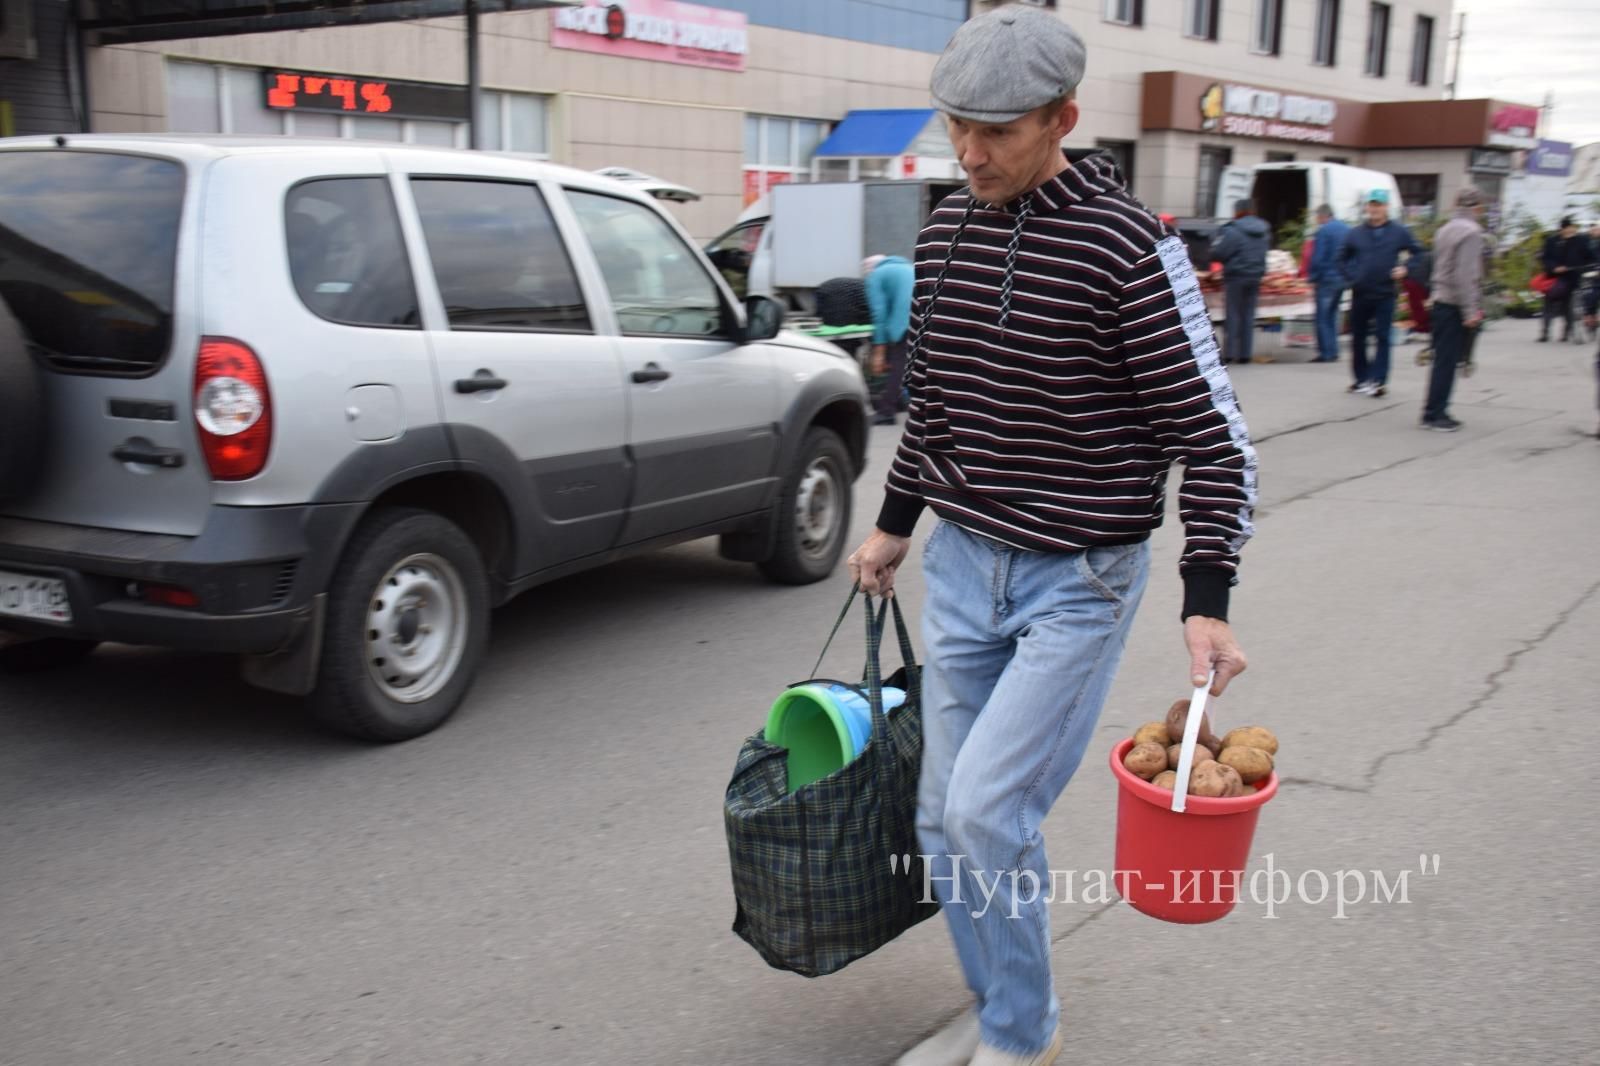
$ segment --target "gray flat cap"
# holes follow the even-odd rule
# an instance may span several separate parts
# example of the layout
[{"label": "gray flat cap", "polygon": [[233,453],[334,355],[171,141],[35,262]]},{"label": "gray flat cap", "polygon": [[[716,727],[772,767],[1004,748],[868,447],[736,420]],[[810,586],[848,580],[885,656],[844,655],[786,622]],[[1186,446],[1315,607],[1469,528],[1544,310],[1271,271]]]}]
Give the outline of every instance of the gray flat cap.
[{"label": "gray flat cap", "polygon": [[1074,90],[1083,77],[1087,50],[1081,37],[1059,17],[1038,8],[1006,6],[969,20],[955,33],[932,73],[931,92],[934,106],[944,113],[971,121],[997,123],[1010,122]]}]

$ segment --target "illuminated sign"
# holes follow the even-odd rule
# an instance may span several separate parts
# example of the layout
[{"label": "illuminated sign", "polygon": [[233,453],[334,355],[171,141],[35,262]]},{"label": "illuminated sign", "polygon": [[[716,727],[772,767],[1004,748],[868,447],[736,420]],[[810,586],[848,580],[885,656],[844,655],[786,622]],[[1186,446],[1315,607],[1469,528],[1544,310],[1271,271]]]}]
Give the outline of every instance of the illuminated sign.
[{"label": "illuminated sign", "polygon": [[1213,83],[1202,95],[1199,102],[1203,131],[1243,136],[1329,144],[1334,143],[1333,126],[1338,114],[1337,104],[1330,99],[1288,94],[1237,84]]},{"label": "illuminated sign", "polygon": [[747,21],[743,13],[669,0],[587,0],[582,6],[566,7],[552,12],[551,46],[616,56],[742,71],[748,52]]},{"label": "illuminated sign", "polygon": [[467,91],[464,87],[300,72],[270,70],[264,72],[265,104],[270,109],[379,117],[463,121],[468,117]]}]

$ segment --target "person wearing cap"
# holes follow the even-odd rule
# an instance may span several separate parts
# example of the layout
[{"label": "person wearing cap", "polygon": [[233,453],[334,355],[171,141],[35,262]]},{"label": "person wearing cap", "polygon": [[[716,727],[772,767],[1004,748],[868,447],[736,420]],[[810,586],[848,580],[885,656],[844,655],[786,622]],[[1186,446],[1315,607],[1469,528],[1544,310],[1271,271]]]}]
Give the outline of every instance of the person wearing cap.
[{"label": "person wearing cap", "polygon": [[875,529],[849,559],[850,573],[868,593],[891,594],[924,509],[937,519],[923,552],[923,748],[917,818],[918,839],[975,1008],[902,1057],[905,1066],[1047,1066],[1065,1039],[1051,968],[1049,877],[1041,826],[1091,742],[1146,584],[1151,534],[1162,522],[1166,479],[1174,461],[1185,465],[1179,508],[1187,536],[1180,560],[1186,681],[1221,692],[1247,665],[1227,621],[1240,550],[1253,532],[1257,462],[1185,243],[1128,194],[1109,154],[1060,149],[1080,117],[1075,96],[1086,62],[1084,41],[1058,16],[1036,8],[1002,7],[967,21],[955,34],[933,72],[931,90],[969,184],[936,209],[919,239],[907,372],[911,403]]},{"label": "person wearing cap", "polygon": [[876,396],[875,425],[895,425],[901,398],[905,359],[905,337],[909,327],[914,271],[909,261],[897,256],[873,255],[863,261],[866,297],[873,324],[872,346],[869,369],[872,375],[886,377]]},{"label": "person wearing cap", "polygon": [[1482,296],[1484,233],[1479,221],[1486,211],[1486,201],[1477,187],[1464,186],[1456,196],[1454,217],[1438,230],[1434,240],[1432,335],[1434,355],[1428,391],[1421,422],[1423,428],[1447,432],[1459,430],[1461,424],[1449,414],[1449,403],[1458,365],[1463,358],[1470,332],[1478,329],[1483,322]]},{"label": "person wearing cap", "polygon": [[1312,253],[1307,273],[1315,289],[1316,325],[1318,355],[1312,362],[1338,362],[1338,332],[1340,305],[1346,284],[1339,262],[1343,246],[1349,232],[1349,226],[1334,216],[1331,205],[1321,204],[1315,212],[1317,227],[1312,242]]},{"label": "person wearing cap", "polygon": [[[1408,228],[1389,218],[1390,193],[1386,188],[1372,189],[1367,202],[1365,223],[1352,229],[1345,239],[1338,262],[1352,293],[1350,316],[1353,382],[1347,391],[1380,397],[1385,396],[1391,361],[1391,344],[1396,298],[1395,283],[1404,279],[1407,271],[1399,262],[1400,253],[1418,254],[1422,249]],[[1366,355],[1369,335],[1374,342],[1375,357],[1369,366]]]},{"label": "person wearing cap", "polygon": [[1571,216],[1561,219],[1560,231],[1546,239],[1541,258],[1544,271],[1555,279],[1555,286],[1545,293],[1540,342],[1548,342],[1552,317],[1561,316],[1563,323],[1562,342],[1572,340],[1574,317],[1574,299],[1584,273],[1593,266],[1593,258],[1587,239],[1579,236],[1578,228]]}]

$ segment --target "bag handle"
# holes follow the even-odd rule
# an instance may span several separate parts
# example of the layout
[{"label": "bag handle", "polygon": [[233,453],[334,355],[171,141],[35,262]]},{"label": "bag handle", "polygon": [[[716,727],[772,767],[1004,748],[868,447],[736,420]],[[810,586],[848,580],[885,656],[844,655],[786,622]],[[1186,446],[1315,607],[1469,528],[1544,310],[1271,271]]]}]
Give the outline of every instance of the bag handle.
[{"label": "bag handle", "polygon": [[[832,628],[815,665],[811,673],[813,677],[820,671],[822,663],[832,643],[836,637],[857,597],[861,590],[860,582],[856,581],[845,604]],[[870,595],[868,601],[869,618],[871,611]]]}]

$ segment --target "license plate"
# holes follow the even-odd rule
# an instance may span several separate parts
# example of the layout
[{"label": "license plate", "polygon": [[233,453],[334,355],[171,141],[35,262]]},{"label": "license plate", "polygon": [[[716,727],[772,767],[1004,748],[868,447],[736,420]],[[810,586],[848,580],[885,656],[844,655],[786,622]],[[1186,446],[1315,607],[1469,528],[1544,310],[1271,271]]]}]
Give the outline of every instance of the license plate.
[{"label": "license plate", "polygon": [[11,616],[66,624],[71,622],[72,618],[65,582],[57,579],[0,571],[0,616]]}]

